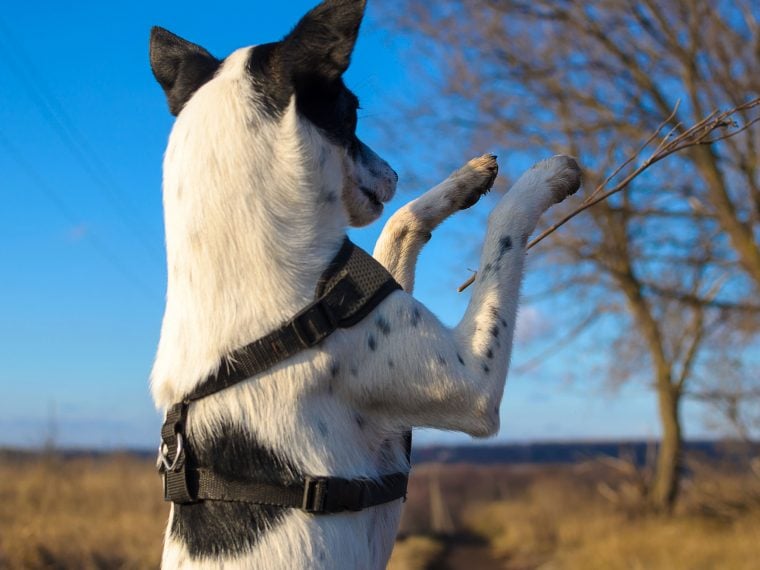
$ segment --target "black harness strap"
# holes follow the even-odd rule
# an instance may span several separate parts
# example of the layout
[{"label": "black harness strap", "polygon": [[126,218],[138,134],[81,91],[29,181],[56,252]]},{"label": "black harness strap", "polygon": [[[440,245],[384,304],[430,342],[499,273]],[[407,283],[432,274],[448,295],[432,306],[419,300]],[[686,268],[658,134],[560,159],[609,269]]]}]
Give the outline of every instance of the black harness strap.
[{"label": "black harness strap", "polygon": [[392,292],[401,288],[384,267],[368,254],[346,239],[341,249],[318,283],[315,300],[282,326],[259,339],[233,352],[222,364],[218,372],[201,383],[192,393],[185,397],[186,402],[195,401],[225,389],[269,369],[301,351],[314,347],[339,328],[348,328],[359,322]]},{"label": "black harness strap", "polygon": [[[174,405],[168,410],[161,432],[162,442],[159,452],[158,468],[164,477],[165,499],[180,504],[208,500],[245,502],[302,509],[311,513],[332,513],[361,510],[405,497],[409,473],[396,473],[382,476],[378,479],[346,479],[335,477],[306,477],[302,483],[286,486],[252,480],[238,481],[222,477],[209,468],[187,465],[185,448],[188,444],[184,429],[190,404],[259,374],[303,350],[314,347],[338,329],[353,326],[369,314],[379,303],[400,286],[376,260],[346,239],[341,249],[318,283],[315,300],[280,328],[235,351],[225,360],[217,373],[207,378],[180,403]],[[411,453],[411,431],[405,434],[407,460]]]},{"label": "black harness strap", "polygon": [[200,500],[235,501],[300,509],[317,514],[325,514],[359,510],[399,499],[405,495],[407,483],[407,473],[398,473],[382,476],[379,480],[365,479],[346,479],[335,477],[307,477],[302,484],[286,486],[252,480],[236,481],[223,478],[209,469],[189,469],[187,473],[188,485],[194,498]]}]

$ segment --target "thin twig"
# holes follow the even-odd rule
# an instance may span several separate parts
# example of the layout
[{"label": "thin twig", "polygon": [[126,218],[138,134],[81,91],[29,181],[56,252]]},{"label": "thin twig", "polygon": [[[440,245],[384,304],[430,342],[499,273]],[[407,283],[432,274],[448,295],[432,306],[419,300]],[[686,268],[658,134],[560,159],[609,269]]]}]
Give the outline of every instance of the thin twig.
[{"label": "thin twig", "polygon": [[[636,178],[653,165],[673,154],[690,147],[712,144],[736,136],[760,121],[760,117],[755,118],[739,127],[732,117],[738,113],[760,106],[760,97],[723,112],[714,111],[690,127],[671,139],[674,132],[681,128],[681,123],[677,123],[662,139],[652,153],[612,188],[605,190],[609,183],[637,159],[651,144],[668,124],[675,118],[680,102],[677,102],[671,114],[659,125],[648,139],[630,156],[608,176],[574,209],[542,232],[528,244],[527,249],[532,248],[579,214],[623,190]],[[736,129],[716,138],[708,138],[710,134],[720,128],[734,128]],[[475,273],[457,289],[460,293],[476,281],[477,273]]]},{"label": "thin twig", "polygon": [[[680,98],[676,103],[672,112],[657,128],[652,134],[640,147],[636,152],[632,154],[624,161],[592,192],[591,196],[600,191],[626,167],[634,161],[653,141],[667,124],[675,117],[680,105]],[[667,139],[673,131],[669,132],[663,139],[663,141]],[[678,127],[679,123],[674,129]]]},{"label": "thin twig", "polygon": [[458,287],[457,291],[460,293],[462,292],[475,282],[478,273],[476,271],[463,283]]}]

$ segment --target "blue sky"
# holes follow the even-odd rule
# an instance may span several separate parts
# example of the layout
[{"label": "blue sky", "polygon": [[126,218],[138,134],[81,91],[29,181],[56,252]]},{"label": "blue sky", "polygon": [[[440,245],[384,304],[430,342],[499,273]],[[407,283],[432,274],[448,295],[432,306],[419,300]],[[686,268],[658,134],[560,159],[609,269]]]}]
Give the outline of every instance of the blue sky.
[{"label": "blue sky", "polygon": [[[151,75],[147,56],[148,30],[156,23],[200,44],[220,58],[240,46],[279,39],[314,2],[295,0],[285,3],[256,1],[213,6],[185,2],[77,3],[10,3],[0,16],[0,184],[0,267],[0,445],[38,446],[54,424],[58,443],[66,446],[153,447],[159,421],[148,394],[147,381],[162,317],[165,277],[160,186],[162,153],[172,122],[162,92]],[[504,401],[501,441],[654,437],[658,433],[654,397],[635,385],[613,393],[602,390],[600,381],[568,381],[568,377],[582,362],[569,350],[536,372],[511,376]],[[372,4],[346,81],[362,100],[361,136],[391,163],[410,164],[408,152],[390,145],[382,134],[383,119],[398,101],[423,96],[407,60],[414,54],[414,39],[393,37],[380,30]],[[485,216],[492,203],[487,201],[443,226],[426,249],[419,266],[417,296],[448,324],[456,323],[468,298],[454,291],[466,275],[464,268],[473,266]],[[550,313],[540,307],[526,308],[514,360],[518,364],[541,350],[540,332],[552,326]],[[441,171],[422,167],[414,174],[429,183],[442,178],[471,154],[463,147],[461,156]],[[687,406],[687,436],[703,436],[704,410]],[[351,235],[361,245],[370,250],[383,224],[379,223]],[[469,437],[427,431],[417,439],[423,442],[466,442]],[[404,185],[404,177],[390,211],[423,189]],[[502,170],[514,177],[525,162],[502,157]],[[529,273],[527,288],[539,281],[541,275]],[[497,143],[477,152],[499,151]],[[410,137],[432,136],[428,133],[409,133]]]}]

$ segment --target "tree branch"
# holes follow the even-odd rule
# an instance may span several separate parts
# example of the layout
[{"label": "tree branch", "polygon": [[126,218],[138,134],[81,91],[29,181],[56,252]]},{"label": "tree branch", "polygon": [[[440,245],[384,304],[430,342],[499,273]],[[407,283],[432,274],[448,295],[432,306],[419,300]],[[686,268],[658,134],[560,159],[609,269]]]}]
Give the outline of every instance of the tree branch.
[{"label": "tree branch", "polygon": [[[679,127],[675,126],[663,137],[653,152],[635,168],[625,175],[623,179],[610,189],[605,190],[606,186],[637,159],[650,144],[660,136],[663,130],[672,120],[678,109],[678,103],[669,116],[663,121],[646,141],[585,198],[581,204],[545,230],[530,242],[527,249],[532,248],[581,213],[627,188],[630,183],[649,168],[667,157],[684,149],[700,145],[708,145],[737,135],[760,121],[760,115],[738,128],[718,137],[709,138],[711,134],[718,129],[736,127],[733,117],[738,113],[760,106],[760,96],[739,106],[723,112],[714,111],[698,122],[674,137],[672,136]],[[477,279],[476,273],[457,289],[461,293]]]}]

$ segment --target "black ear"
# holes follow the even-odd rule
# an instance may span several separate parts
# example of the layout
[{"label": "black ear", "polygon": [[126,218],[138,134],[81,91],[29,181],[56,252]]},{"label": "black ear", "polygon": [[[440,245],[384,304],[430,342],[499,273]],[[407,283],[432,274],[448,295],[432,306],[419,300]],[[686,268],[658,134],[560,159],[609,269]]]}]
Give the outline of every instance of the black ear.
[{"label": "black ear", "polygon": [[211,79],[222,63],[201,47],[185,40],[160,27],[152,27],[150,41],[150,61],[153,74],[164,90],[169,104],[170,112],[176,116],[198,88]]},{"label": "black ear", "polygon": [[336,81],[348,68],[366,6],[366,0],[325,0],[305,15],[288,36],[283,41],[283,57],[289,64],[290,70],[295,76],[304,75],[317,75],[329,81]]}]

